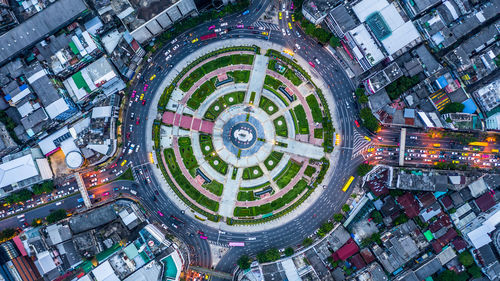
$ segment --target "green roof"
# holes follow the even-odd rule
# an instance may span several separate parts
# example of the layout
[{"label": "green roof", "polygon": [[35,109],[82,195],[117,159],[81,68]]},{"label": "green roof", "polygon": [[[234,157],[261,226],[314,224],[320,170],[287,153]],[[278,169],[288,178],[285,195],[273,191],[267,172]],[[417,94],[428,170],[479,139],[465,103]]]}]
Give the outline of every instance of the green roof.
[{"label": "green roof", "polygon": [[92,92],[91,91],[85,80],[82,75],[81,71],[77,71],[72,77],[73,80],[78,89],[80,89],[84,88],[87,92],[88,93]]},{"label": "green roof", "polygon": [[425,238],[429,241],[431,241],[435,238],[434,237],[431,231],[429,230],[428,230],[425,232],[424,233]]},{"label": "green roof", "polygon": [[80,53],[80,52],[76,45],[73,41],[70,41],[69,44],[69,46],[72,52],[76,55]]},{"label": "green roof", "polygon": [[138,255],[139,255],[139,253],[137,249],[134,244],[131,244],[124,249],[124,253],[126,254],[128,258],[132,260],[133,259]]}]

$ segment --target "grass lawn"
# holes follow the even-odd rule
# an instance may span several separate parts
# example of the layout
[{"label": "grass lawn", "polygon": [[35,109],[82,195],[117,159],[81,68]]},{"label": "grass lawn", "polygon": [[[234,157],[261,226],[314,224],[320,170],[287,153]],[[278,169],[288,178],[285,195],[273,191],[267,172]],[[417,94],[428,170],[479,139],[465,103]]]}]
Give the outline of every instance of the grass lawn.
[{"label": "grass lawn", "polygon": [[300,170],[301,166],[297,163],[293,161],[290,161],[284,169],[275,179],[276,183],[280,189],[284,188],[297,174]]},{"label": "grass lawn", "polygon": [[318,128],[314,129],[314,137],[318,139],[322,139],[323,137],[323,129],[321,128]]},{"label": "grass lawn", "polygon": [[264,85],[263,88],[268,90],[274,94],[276,96],[287,106],[289,105],[289,100],[282,96],[282,94],[277,92],[276,90],[271,87],[267,85]]},{"label": "grass lawn", "polygon": [[204,158],[208,161],[208,162],[210,166],[223,175],[226,175],[228,170],[228,164],[225,162],[216,154],[215,156],[211,155],[210,155]]},{"label": "grass lawn", "polygon": [[206,189],[210,191],[212,193],[218,196],[221,196],[223,191],[223,184],[220,183],[214,180],[211,181],[213,182],[203,184],[202,186]]},{"label": "grass lawn", "polygon": [[180,137],[178,141],[179,145],[179,149],[183,162],[185,166],[189,171],[191,175],[191,176],[195,177],[195,169],[199,166],[195,157],[192,150],[191,141],[189,137]]},{"label": "grass lawn", "polygon": [[304,174],[310,177],[313,175],[316,170],[316,168],[312,166],[309,166],[305,169]]},{"label": "grass lawn", "polygon": [[281,81],[278,80],[268,75],[266,75],[265,79],[264,84],[267,85],[276,90],[282,85]]},{"label": "grass lawn", "polygon": [[201,68],[198,68],[193,71],[180,83],[179,87],[182,91],[187,92],[196,82],[197,81],[201,79],[205,74]]},{"label": "grass lawn", "polygon": [[314,122],[318,122],[318,123],[323,121],[323,114],[321,113],[321,109],[319,106],[318,101],[314,95],[310,95],[306,97],[307,104],[311,110],[311,112]]},{"label": "grass lawn", "polygon": [[244,101],[245,93],[246,92],[234,92],[223,96],[223,98],[226,104],[228,105],[232,105],[241,103]]},{"label": "grass lawn", "polygon": [[190,98],[187,102],[187,105],[191,108],[195,110],[199,108],[200,104],[211,94],[215,91],[215,87],[212,81],[209,80],[204,83],[192,94]]},{"label": "grass lawn", "polygon": [[235,217],[251,217],[270,213],[281,208],[290,203],[302,193],[307,187],[307,183],[304,179],[300,179],[297,183],[290,191],[281,197],[269,203],[263,205],[252,207],[236,207],[233,213]]},{"label": "grass lawn", "polygon": [[254,201],[256,199],[254,195],[253,191],[247,191],[249,192],[244,191],[240,191],[238,194],[237,200],[240,201]]},{"label": "grass lawn", "polygon": [[298,124],[299,134],[309,134],[309,130],[308,123],[305,111],[302,105],[299,105],[294,108],[294,112],[297,119]]},{"label": "grass lawn", "polygon": [[202,153],[206,156],[211,154],[214,150],[212,142],[212,137],[211,135],[201,134],[199,136],[200,147],[202,151]]},{"label": "grass lawn", "polygon": [[221,97],[220,97],[212,103],[212,104],[208,109],[204,116],[204,118],[214,121],[227,106],[224,99]]},{"label": "grass lawn", "polygon": [[292,71],[294,70],[288,69],[287,69],[284,74],[285,77],[296,86],[299,86],[302,82],[298,76]]},{"label": "grass lawn", "polygon": [[274,125],[276,132],[276,133],[278,136],[287,137],[288,135],[287,125],[284,116],[279,116],[279,117],[273,120]]},{"label": "grass lawn", "polygon": [[242,176],[244,180],[246,180],[258,178],[262,176],[263,174],[263,172],[259,166],[255,166],[251,167],[248,167],[243,170],[243,174]]},{"label": "grass lawn", "polygon": [[184,177],[177,163],[178,159],[176,159],[172,148],[164,149],[164,156],[168,167],[173,177],[179,186],[190,198],[194,200],[201,205],[212,211],[217,212],[219,207],[219,203],[210,199],[206,197],[190,184],[188,180]]},{"label": "grass lawn", "polygon": [[266,167],[269,172],[277,166],[283,155],[283,153],[275,151],[272,151],[270,155],[265,159],[264,164]]},{"label": "grass lawn", "polygon": [[237,83],[248,83],[250,76],[250,71],[246,70],[241,70],[243,71],[237,71],[229,72],[228,74],[234,78],[234,82]]},{"label": "grass lawn", "polygon": [[271,115],[277,112],[278,111],[278,107],[269,99],[263,96],[262,95],[259,103],[259,107],[263,109],[268,115]]}]

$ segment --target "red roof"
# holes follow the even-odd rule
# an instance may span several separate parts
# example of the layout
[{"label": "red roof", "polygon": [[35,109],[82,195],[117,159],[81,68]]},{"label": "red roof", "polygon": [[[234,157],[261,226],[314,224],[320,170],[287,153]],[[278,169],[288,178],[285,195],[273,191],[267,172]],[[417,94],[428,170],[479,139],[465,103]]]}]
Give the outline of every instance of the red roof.
[{"label": "red roof", "polygon": [[380,197],[382,195],[390,193],[386,185],[386,183],[388,178],[389,172],[386,168],[384,170],[376,175],[375,174],[375,178],[371,180],[366,182],[367,187],[369,188],[376,197]]},{"label": "red roof", "polygon": [[452,241],[452,244],[457,251],[460,251],[467,248],[467,246],[468,246],[466,241],[460,237],[457,237],[456,239]]},{"label": "red roof", "polygon": [[375,259],[374,255],[372,253],[368,248],[365,248],[361,250],[360,253],[366,263],[368,264],[374,261]]},{"label": "red roof", "polygon": [[427,192],[423,194],[422,193],[419,197],[418,195],[418,199],[423,206],[423,208],[426,208],[433,204],[436,200],[435,196],[431,192]]},{"label": "red roof", "polygon": [[441,245],[441,246],[445,246],[446,245],[458,235],[456,231],[452,228],[450,228],[445,234],[438,239],[437,239]]},{"label": "red roof", "polygon": [[441,203],[443,204],[444,208],[448,209],[449,208],[453,205],[453,203],[452,199],[448,196],[445,196],[441,198]]},{"label": "red roof", "polygon": [[495,202],[493,198],[489,192],[487,192],[475,200],[476,203],[479,208],[484,212],[486,211],[495,205]]},{"label": "red roof", "polygon": [[420,207],[418,203],[412,194],[407,192],[403,195],[398,197],[397,201],[404,209],[406,215],[410,218],[417,217],[420,211]]},{"label": "red roof", "polygon": [[438,215],[437,220],[433,222],[433,223],[429,225],[429,229],[432,233],[436,233],[437,232],[442,228],[446,228],[450,226],[451,225],[451,221],[448,215],[444,213],[440,213],[442,214]]},{"label": "red roof", "polygon": [[350,260],[351,263],[355,266],[357,270],[359,270],[365,267],[366,265],[365,261],[363,259],[360,254],[355,254]]},{"label": "red roof", "polygon": [[434,240],[432,243],[432,247],[436,253],[440,253],[442,251],[442,247],[439,242],[438,240]]},{"label": "red roof", "polygon": [[344,261],[355,254],[359,251],[359,248],[352,238],[351,238],[338,250],[335,253],[338,258]]}]

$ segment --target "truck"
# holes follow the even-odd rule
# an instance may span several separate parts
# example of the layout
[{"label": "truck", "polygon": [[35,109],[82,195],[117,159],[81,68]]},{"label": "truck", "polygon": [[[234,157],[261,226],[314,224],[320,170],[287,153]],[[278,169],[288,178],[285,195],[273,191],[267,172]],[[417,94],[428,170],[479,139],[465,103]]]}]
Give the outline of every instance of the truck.
[{"label": "truck", "polygon": [[203,41],[208,40],[214,38],[218,37],[217,36],[217,35],[214,31],[214,33],[207,34],[200,37],[200,40]]}]

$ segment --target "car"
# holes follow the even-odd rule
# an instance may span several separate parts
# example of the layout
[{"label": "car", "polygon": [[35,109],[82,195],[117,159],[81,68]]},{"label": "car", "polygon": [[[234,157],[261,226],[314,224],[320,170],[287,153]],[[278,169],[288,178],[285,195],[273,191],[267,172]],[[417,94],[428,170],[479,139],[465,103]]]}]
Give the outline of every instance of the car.
[{"label": "car", "polygon": [[142,105],[145,105],[146,101],[146,99],[143,99],[142,101]]},{"label": "car", "polygon": [[98,176],[96,175],[98,174],[93,174],[89,176],[92,178]]},{"label": "car", "polygon": [[119,171],[114,175],[117,177],[124,173],[124,171],[122,170],[120,171]]},{"label": "car", "polygon": [[165,51],[164,55],[167,56],[172,52],[170,50],[166,50],[168,51]]},{"label": "car", "polygon": [[354,122],[357,128],[358,127],[359,129],[360,125],[359,122],[356,120],[354,120]]},{"label": "car", "polygon": [[133,92],[132,90],[131,98],[134,98],[136,94],[136,90],[134,90]]},{"label": "car", "polygon": [[143,91],[147,91],[147,90],[149,86],[148,84],[145,84],[143,90]]},{"label": "car", "polygon": [[172,55],[168,55],[165,59],[165,61],[167,61],[172,58]]},{"label": "car", "polygon": [[133,120],[135,115],[135,112],[132,112],[130,116],[130,119]]},{"label": "car", "polygon": [[141,95],[139,99],[140,100],[142,101],[144,97],[144,93],[142,94]]},{"label": "car", "polygon": [[207,236],[201,235],[199,237],[204,240],[207,240]]},{"label": "car", "polygon": [[178,49],[180,47],[179,44],[176,44],[173,48],[172,50],[174,51]]},{"label": "car", "polygon": [[100,169],[99,172],[102,173],[106,171],[106,169],[104,168],[102,169]]},{"label": "car", "polygon": [[262,32],[261,34],[266,36],[270,34],[267,32]]},{"label": "car", "polygon": [[296,44],[295,43],[295,47],[299,50],[301,49],[300,45]]},{"label": "car", "polygon": [[217,29],[216,29],[213,31],[217,33],[222,31],[221,30],[220,28],[219,28]]},{"label": "car", "polygon": [[129,131],[126,135],[126,138],[129,139],[130,139],[130,133]]},{"label": "car", "polygon": [[104,180],[103,178],[101,182],[104,183],[110,180],[108,179],[110,178],[104,178]]},{"label": "car", "polygon": [[191,41],[194,45],[194,43],[198,42],[199,39],[197,38],[195,38]]},{"label": "car", "polygon": [[282,18],[282,12],[279,12],[279,20],[283,19]]},{"label": "car", "polygon": [[58,206],[62,204],[62,202],[60,201],[56,203],[56,206]]},{"label": "car", "polygon": [[107,196],[111,193],[108,192],[105,192],[101,195],[106,196]]},{"label": "car", "polygon": [[135,152],[137,153],[139,150],[140,146],[139,143],[136,147]]},{"label": "car", "polygon": [[112,191],[119,191],[121,189],[117,187],[116,187],[112,189],[114,190]]},{"label": "car", "polygon": [[140,119],[138,116],[136,120],[136,125],[139,125],[140,123]]},{"label": "car", "polygon": [[122,168],[127,162],[127,160],[123,160],[121,164]]},{"label": "car", "polygon": [[156,74],[153,74],[150,78],[149,80],[151,81],[155,79],[156,78]]},{"label": "car", "polygon": [[216,26],[214,25],[212,25],[208,27],[208,31],[209,30],[215,29]]},{"label": "car", "polygon": [[284,28],[282,28],[282,32],[283,36],[286,36],[286,33]]},{"label": "car", "polygon": [[237,28],[241,29],[245,27],[244,26],[243,24],[240,24],[236,25],[236,29]]},{"label": "car", "polygon": [[174,223],[172,223],[172,226],[177,229],[180,228]]},{"label": "car", "polygon": [[295,22],[295,17],[292,13],[292,22]]},{"label": "car", "polygon": [[158,215],[162,217],[165,215],[160,211],[157,211]]},{"label": "car", "polygon": [[316,58],[314,58],[315,62],[319,65],[320,65],[320,61]]},{"label": "car", "polygon": [[301,38],[299,37],[301,37],[300,33],[296,30],[296,33],[297,37]]},{"label": "car", "polygon": [[90,181],[91,183],[99,181],[97,180],[99,179],[95,178]]},{"label": "car", "polygon": [[131,107],[133,102],[133,100],[131,100],[130,99],[129,104],[128,106]]},{"label": "car", "polygon": [[313,62],[309,61],[308,64],[309,62],[310,66],[312,66],[314,69],[315,65]]},{"label": "car", "polygon": [[288,25],[289,29],[292,29],[292,26],[290,22],[288,22]]},{"label": "car", "polygon": [[251,30],[255,29],[254,28],[253,26],[248,26],[247,28]]},{"label": "car", "polygon": [[159,195],[159,191],[157,190],[156,190],[153,192],[157,195]]},{"label": "car", "polygon": [[225,22],[220,25],[221,27],[229,25],[227,24],[229,23]]},{"label": "car", "polygon": [[419,138],[416,136],[410,136],[410,139],[413,140],[415,140]]}]

